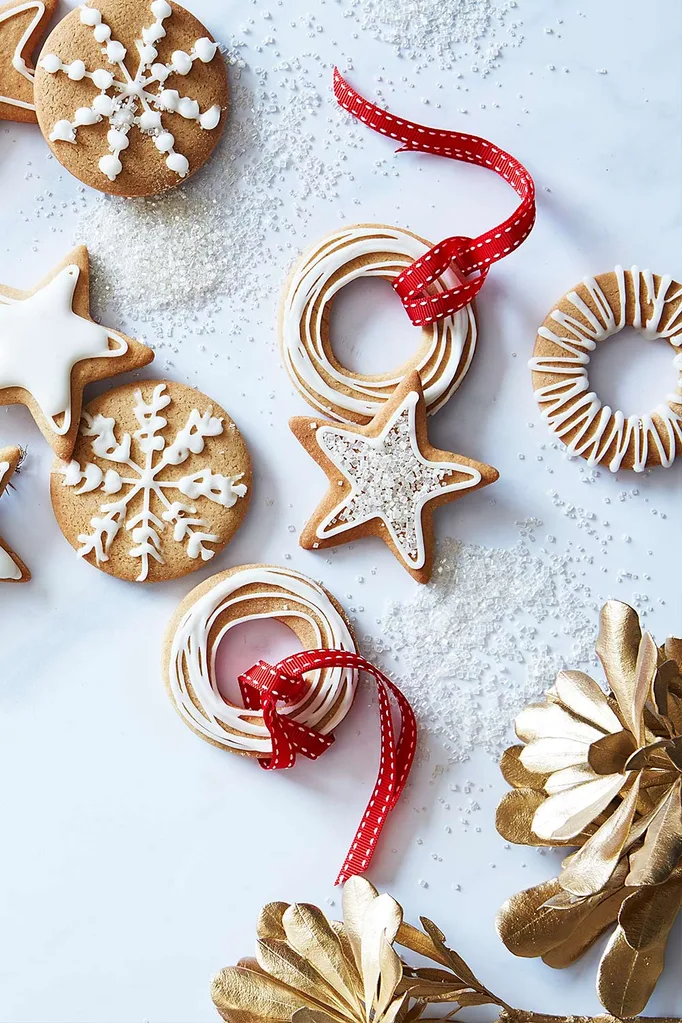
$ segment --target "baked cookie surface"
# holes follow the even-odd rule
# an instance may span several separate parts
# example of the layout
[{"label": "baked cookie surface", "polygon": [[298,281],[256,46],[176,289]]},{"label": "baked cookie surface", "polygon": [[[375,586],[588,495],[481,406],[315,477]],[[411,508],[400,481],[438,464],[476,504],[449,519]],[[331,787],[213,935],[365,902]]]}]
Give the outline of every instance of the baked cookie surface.
[{"label": "baked cookie surface", "polygon": [[34,99],[34,69],[30,59],[47,27],[56,5],[56,0],[16,0],[0,7],[0,119],[22,122],[37,122]]},{"label": "baked cookie surface", "polygon": [[[0,582],[27,582],[30,578],[30,571],[19,557],[0,536]],[[19,465],[22,457],[21,449],[15,446],[0,448],[0,497],[2,497]]]}]

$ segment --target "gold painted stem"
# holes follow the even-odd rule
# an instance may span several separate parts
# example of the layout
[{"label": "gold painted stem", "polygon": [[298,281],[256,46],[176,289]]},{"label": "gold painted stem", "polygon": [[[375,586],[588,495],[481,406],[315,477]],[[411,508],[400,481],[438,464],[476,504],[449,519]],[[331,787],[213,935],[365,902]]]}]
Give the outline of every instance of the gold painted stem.
[{"label": "gold painted stem", "polygon": [[[623,1023],[619,1018],[606,1014],[595,1016],[565,1016],[544,1014],[521,1010],[510,1010],[501,1010],[498,1023]],[[679,1018],[669,1017],[637,1017],[643,1023],[682,1023]]]}]

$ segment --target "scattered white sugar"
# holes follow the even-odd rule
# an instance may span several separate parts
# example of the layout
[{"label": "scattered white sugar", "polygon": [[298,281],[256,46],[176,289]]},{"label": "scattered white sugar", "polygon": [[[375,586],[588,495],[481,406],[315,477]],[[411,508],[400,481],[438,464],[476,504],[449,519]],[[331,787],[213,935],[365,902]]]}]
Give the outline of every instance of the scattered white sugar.
[{"label": "scattered white sugar", "polygon": [[389,603],[380,622],[380,639],[367,638],[363,651],[370,660],[376,658],[389,669],[411,703],[423,731],[441,738],[451,762],[465,760],[475,747],[481,747],[496,759],[513,738],[512,723],[518,711],[549,688],[561,667],[595,671],[594,644],[601,600],[596,600],[579,575],[582,556],[574,547],[560,554],[531,548],[538,520],[521,523],[522,539],[509,549],[487,548],[447,539],[439,547],[431,583],[418,588],[410,601]]}]

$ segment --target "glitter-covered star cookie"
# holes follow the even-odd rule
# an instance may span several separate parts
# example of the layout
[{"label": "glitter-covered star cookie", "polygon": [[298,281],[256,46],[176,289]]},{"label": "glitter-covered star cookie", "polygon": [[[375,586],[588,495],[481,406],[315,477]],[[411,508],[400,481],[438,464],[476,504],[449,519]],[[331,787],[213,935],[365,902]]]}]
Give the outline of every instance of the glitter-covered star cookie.
[{"label": "glitter-covered star cookie", "polygon": [[0,285],[0,405],[22,403],[28,407],[40,429],[58,457],[68,461],[72,453],[79,427],[84,387],[88,383],[144,366],[153,359],[153,352],[143,344],[92,320],[89,314],[89,266],[87,249],[80,245],[32,291],[22,292]]},{"label": "glitter-covered star cookie", "polygon": [[34,70],[29,59],[46,30],[56,5],[56,0],[16,0],[0,8],[0,120],[37,122],[34,101]]},{"label": "glitter-covered star cookie", "polygon": [[[0,582],[27,582],[30,578],[30,572],[24,563],[0,537]],[[21,450],[16,446],[0,448],[0,498],[8,485],[21,460]]]},{"label": "glitter-covered star cookie", "polygon": [[303,530],[299,541],[304,549],[324,548],[352,541],[366,535],[377,535],[383,539],[401,563],[418,582],[427,582],[431,575],[433,559],[433,536],[432,513],[437,506],[456,500],[465,493],[481,488],[495,481],[499,475],[496,469],[462,455],[437,449],[429,443],[424,399],[419,374],[415,372],[407,376],[381,411],[367,426],[344,425],[311,417],[295,417],[289,421],[292,432],[330,478],[328,492]]}]

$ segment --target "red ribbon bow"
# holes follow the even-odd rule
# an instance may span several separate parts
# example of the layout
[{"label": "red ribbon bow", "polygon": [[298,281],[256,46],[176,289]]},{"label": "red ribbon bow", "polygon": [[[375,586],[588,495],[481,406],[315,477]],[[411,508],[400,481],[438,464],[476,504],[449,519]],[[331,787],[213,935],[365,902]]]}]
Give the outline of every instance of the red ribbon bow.
[{"label": "red ribbon bow", "polygon": [[[262,660],[238,678],[245,706],[249,709],[262,710],[264,722],[272,738],[272,756],[258,762],[266,771],[293,767],[298,753],[314,761],[335,741],[332,735],[323,735],[278,712],[278,701],[291,705],[299,701],[309,686],[303,677],[306,672],[321,668],[338,667],[362,670],[373,676],[377,684],[381,732],[381,754],[377,781],[355,836],[335,884],[343,883],[350,877],[367,870],[389,812],[394,808],[404,788],[414,759],[417,732],[414,714],[410,705],[398,688],[377,668],[361,656],[351,652],[334,649],[319,649],[298,653],[284,659],[273,667]],[[396,700],[400,718],[400,730],[396,741],[391,712],[390,695]]]},{"label": "red ribbon bow", "polygon": [[[483,138],[454,131],[439,130],[401,119],[367,101],[352,88],[335,67],[334,72],[334,95],[342,107],[374,130],[402,143],[397,152],[420,151],[478,165],[493,170],[507,181],[522,199],[515,212],[500,225],[476,238],[456,236],[445,239],[408,267],[393,281],[393,285],[414,325],[423,326],[452,314],[472,301],[483,285],[491,264],[513,251],[526,239],[534,224],[536,215],[534,182],[526,168],[515,158]],[[476,278],[435,294],[429,287],[450,267],[458,277],[479,273]]]}]

